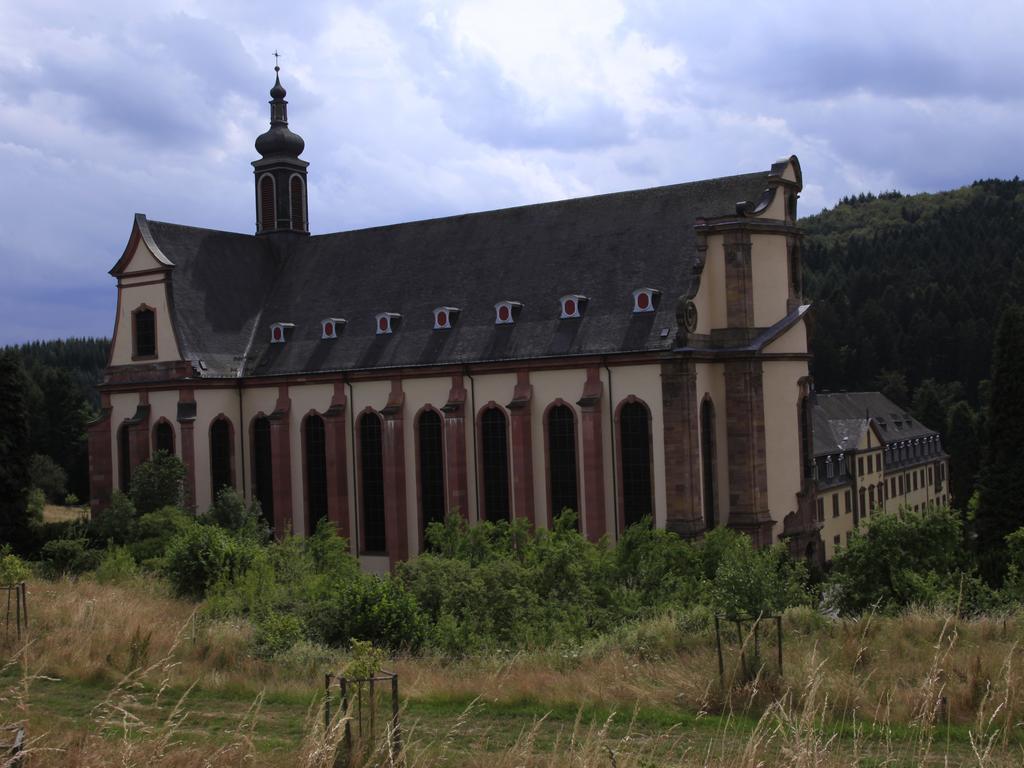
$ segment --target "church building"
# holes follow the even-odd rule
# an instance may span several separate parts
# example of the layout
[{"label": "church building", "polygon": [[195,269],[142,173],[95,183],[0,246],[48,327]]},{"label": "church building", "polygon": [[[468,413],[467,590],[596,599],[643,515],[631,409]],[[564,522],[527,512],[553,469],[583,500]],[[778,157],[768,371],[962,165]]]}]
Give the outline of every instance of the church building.
[{"label": "church building", "polygon": [[289,129],[286,95],[278,77],[270,93],[270,129],[257,138],[254,171],[255,233],[238,234],[156,221],[137,213],[124,252],[110,271],[117,283],[116,317],[99,418],[88,428],[92,510],[107,506],[114,488],[128,489],[133,470],[159,449],[178,455],[187,469],[187,504],[201,514],[225,485],[258,500],[276,535],[309,533],[323,518],[334,524],[369,570],[382,571],[422,550],[426,525],[454,512],[473,521],[521,518],[545,528],[565,509],[575,510],[584,536],[615,540],[627,526],[643,520],[691,539],[721,524],[748,533],[760,547],[784,540],[799,556],[822,556],[815,510],[805,302],[801,290],[801,235],[796,223],[802,171],[795,156],[743,175],[328,234],[310,233],[304,140]]}]

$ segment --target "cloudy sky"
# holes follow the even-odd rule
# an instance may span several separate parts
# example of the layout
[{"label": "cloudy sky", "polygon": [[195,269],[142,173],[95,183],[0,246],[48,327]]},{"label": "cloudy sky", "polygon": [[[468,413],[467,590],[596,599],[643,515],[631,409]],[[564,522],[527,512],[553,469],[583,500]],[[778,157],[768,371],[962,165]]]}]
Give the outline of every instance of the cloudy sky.
[{"label": "cloudy sky", "polygon": [[253,138],[267,128],[274,48],[279,50],[292,128],[305,137],[310,171],[310,217],[314,233],[767,169],[776,157],[799,154],[805,176],[802,213],[829,206],[845,194],[870,190],[937,191],[985,177],[1024,175],[1023,6],[1008,2],[757,2],[562,0],[377,2],[228,0],[224,2],[72,0],[0,1],[0,344],[73,335],[109,335],[116,293],[108,271],[126,244],[134,211],[154,219],[243,232],[254,231]]}]

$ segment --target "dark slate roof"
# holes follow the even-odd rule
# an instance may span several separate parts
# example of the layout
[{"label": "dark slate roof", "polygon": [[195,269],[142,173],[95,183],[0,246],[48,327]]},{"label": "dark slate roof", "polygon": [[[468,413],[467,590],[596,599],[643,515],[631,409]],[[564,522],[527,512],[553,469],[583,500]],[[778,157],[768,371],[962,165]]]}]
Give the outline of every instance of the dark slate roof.
[{"label": "dark slate roof", "polygon": [[170,292],[175,327],[183,356],[192,361],[203,374],[235,375],[241,358],[254,335],[261,309],[273,285],[279,262],[268,240],[252,236],[150,221],[149,234],[162,253],[173,265]]},{"label": "dark slate roof", "polygon": [[934,435],[936,431],[928,428],[879,392],[815,393],[812,402],[812,419],[814,450],[815,456],[848,452],[855,449],[870,419],[874,421],[883,440],[888,443]]},{"label": "dark slate roof", "polygon": [[[279,270],[267,239],[152,223],[152,236],[174,265],[175,313],[190,357],[201,357],[207,365],[206,375],[234,375],[232,358],[248,349],[246,376],[458,363],[671,349],[676,331],[676,299],[687,292],[696,254],[696,219],[735,215],[738,201],[756,200],[768,185],[768,172],[759,173],[288,240]],[[632,314],[632,290],[648,286],[662,291],[656,313]],[[577,293],[589,298],[582,320],[559,320],[559,297]],[[494,304],[505,299],[523,304],[515,325],[495,326]],[[461,309],[453,330],[433,331],[433,309],[442,305]],[[375,315],[390,311],[403,316],[395,334],[376,336]],[[336,340],[320,340],[322,318],[341,317],[348,321]],[[285,344],[270,344],[269,325],[275,322],[294,323]],[[249,331],[257,323],[250,347]]]}]

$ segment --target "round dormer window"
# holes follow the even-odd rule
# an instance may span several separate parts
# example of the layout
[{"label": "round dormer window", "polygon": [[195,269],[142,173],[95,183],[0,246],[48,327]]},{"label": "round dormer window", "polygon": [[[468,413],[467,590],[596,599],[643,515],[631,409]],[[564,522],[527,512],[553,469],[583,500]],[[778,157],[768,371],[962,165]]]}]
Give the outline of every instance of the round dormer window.
[{"label": "round dormer window", "polygon": [[389,321],[387,317],[383,316],[378,319],[378,327],[381,332],[387,332],[389,325]]},{"label": "round dormer window", "polygon": [[281,341],[283,337],[283,332],[282,328],[278,326],[279,327],[274,327],[273,332],[273,339],[276,341]]},{"label": "round dormer window", "polygon": [[501,305],[498,309],[498,315],[499,321],[506,322],[510,319],[511,311],[508,305]]},{"label": "round dormer window", "polygon": [[440,327],[446,327],[448,324],[448,316],[446,310],[438,310],[436,316],[436,325]]},{"label": "round dormer window", "polygon": [[637,307],[642,310],[648,309],[650,305],[650,296],[646,292],[642,292],[637,295]]}]

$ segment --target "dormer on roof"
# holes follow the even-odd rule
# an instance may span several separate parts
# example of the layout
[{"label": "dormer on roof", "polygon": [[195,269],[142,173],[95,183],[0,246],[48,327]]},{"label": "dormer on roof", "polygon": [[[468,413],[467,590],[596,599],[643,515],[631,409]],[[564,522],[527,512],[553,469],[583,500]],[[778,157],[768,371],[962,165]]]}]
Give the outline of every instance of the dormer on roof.
[{"label": "dormer on roof", "polygon": [[342,330],[347,322],[345,318],[332,317],[321,320],[322,334],[320,339],[332,339],[337,338],[338,333]]},{"label": "dormer on roof", "polygon": [[376,335],[390,335],[397,329],[401,319],[401,314],[390,312],[377,313],[375,318],[376,322]]},{"label": "dormer on roof", "polygon": [[434,319],[433,330],[444,330],[451,329],[457,320],[461,311],[458,307],[442,306],[434,309],[433,313]]},{"label": "dormer on roof", "polygon": [[633,290],[633,313],[655,312],[662,291],[649,287],[645,287]]},{"label": "dormer on roof", "polygon": [[585,296],[578,294],[569,294],[560,298],[561,315],[561,319],[580,318],[589,299]]},{"label": "dormer on roof", "polygon": [[504,300],[495,303],[495,324],[513,324],[518,316],[522,309],[522,304],[516,301]]},{"label": "dormer on roof", "polygon": [[275,322],[270,325],[271,343],[285,343],[290,332],[295,327],[294,323],[284,322]]}]

